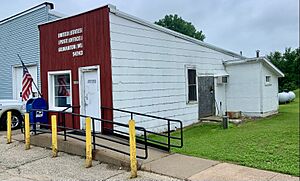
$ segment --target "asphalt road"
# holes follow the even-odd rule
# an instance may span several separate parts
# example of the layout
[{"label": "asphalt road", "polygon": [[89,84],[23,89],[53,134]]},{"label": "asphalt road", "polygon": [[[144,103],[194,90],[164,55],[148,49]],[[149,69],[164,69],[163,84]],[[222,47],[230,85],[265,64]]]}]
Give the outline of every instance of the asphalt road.
[{"label": "asphalt road", "polygon": [[[14,140],[11,144],[6,144],[6,132],[0,131],[0,180],[16,180],[20,181],[43,180],[66,180],[70,181],[77,180],[178,180],[173,178],[142,171],[138,171],[138,178],[134,179],[129,179],[130,175],[130,172],[124,169],[96,161],[93,162],[93,167],[89,168],[84,168],[85,159],[81,157],[59,152],[59,157],[51,158],[51,150],[32,146],[30,150],[24,150],[25,144]],[[20,131],[13,131],[13,134],[20,134]]]}]

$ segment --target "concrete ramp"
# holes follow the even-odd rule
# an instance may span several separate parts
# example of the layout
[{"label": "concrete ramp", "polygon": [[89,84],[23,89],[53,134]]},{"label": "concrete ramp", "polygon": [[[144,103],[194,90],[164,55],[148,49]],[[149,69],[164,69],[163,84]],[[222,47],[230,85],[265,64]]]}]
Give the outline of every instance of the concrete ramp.
[{"label": "concrete ramp", "polygon": [[[113,151],[109,149],[104,148],[97,146],[93,153],[93,159],[106,163],[112,164],[117,166],[130,168],[130,160],[129,156],[124,154]],[[67,137],[67,141],[64,141],[64,137],[58,134],[58,149],[60,152],[64,152],[85,157],[85,142],[77,140],[73,138]],[[157,160],[170,155],[170,153],[160,150],[154,148],[148,147],[148,158],[144,160],[142,159],[138,159],[139,170],[145,164]],[[31,144],[37,146],[51,149],[51,133],[42,133],[44,134],[31,135]],[[96,138],[96,142],[103,145],[107,145],[115,149],[130,153],[129,152],[129,147],[125,145],[120,144],[108,141],[104,139]],[[24,141],[24,137],[21,133],[13,138],[19,141]],[[137,155],[142,155],[145,153],[142,151],[137,149]],[[81,139],[85,139],[85,137],[78,135],[72,135]],[[110,139],[116,139],[114,136]],[[125,141],[125,140],[119,139]]]}]

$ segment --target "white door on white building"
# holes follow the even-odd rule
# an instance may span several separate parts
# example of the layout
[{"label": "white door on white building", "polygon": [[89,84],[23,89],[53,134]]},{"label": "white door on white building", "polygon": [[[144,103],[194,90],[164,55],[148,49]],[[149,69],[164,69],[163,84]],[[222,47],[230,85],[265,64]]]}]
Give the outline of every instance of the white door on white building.
[{"label": "white door on white building", "polygon": [[[22,101],[21,92],[22,94],[22,89],[23,71],[23,67],[13,67],[13,77],[12,75],[13,81],[12,83],[13,87],[13,99]],[[33,66],[27,66],[28,70],[37,86],[38,86],[37,77],[37,66],[35,65]],[[33,84],[32,85],[32,92],[38,96],[37,90]],[[32,93],[30,96],[31,99],[32,95]]]},{"label": "white door on white building", "polygon": [[[84,69],[82,70],[81,71],[81,78],[80,85],[81,91],[80,89],[81,95],[81,113],[82,115],[86,115],[91,117],[100,118],[100,93],[99,74],[98,69]],[[96,120],[95,121],[95,131],[100,133],[101,129],[101,122]],[[85,127],[85,120],[81,118],[81,128],[84,129]]]}]

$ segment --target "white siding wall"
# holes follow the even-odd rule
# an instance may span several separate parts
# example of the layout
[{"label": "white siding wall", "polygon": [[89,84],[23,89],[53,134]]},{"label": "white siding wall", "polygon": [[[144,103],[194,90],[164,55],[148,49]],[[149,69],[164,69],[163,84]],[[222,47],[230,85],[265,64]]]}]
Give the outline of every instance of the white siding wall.
[{"label": "white siding wall", "polygon": [[[221,61],[234,58],[218,52],[187,41],[159,31],[119,17],[110,13],[111,48],[112,60],[113,98],[113,104],[115,108],[123,109],[165,117],[183,120],[185,126],[198,121],[198,104],[187,104],[186,73],[185,66],[196,66],[197,74],[216,74],[220,72],[224,72],[224,67]],[[137,124],[156,131],[161,131],[167,127],[160,127],[166,123],[150,119],[143,119],[140,117],[136,117]],[[114,120],[121,122],[128,122],[129,117],[125,117],[114,111]],[[221,100],[225,99],[223,94],[216,90]]]},{"label": "white siding wall", "polygon": [[227,99],[227,111],[242,111],[246,115],[260,114],[260,107],[261,103],[260,90],[261,79],[260,72],[260,63],[251,63],[245,64],[241,64],[229,65],[225,68],[229,74],[229,77],[226,91]]},{"label": "white siding wall", "polygon": [[[274,113],[276,113],[278,110],[279,105],[278,100],[278,77],[268,69],[264,66],[262,66],[262,79],[263,101],[263,113],[264,115],[268,115]],[[265,84],[266,79],[265,77],[267,76],[271,76],[271,84]]]},{"label": "white siding wall", "polygon": [[[261,62],[255,62],[253,63],[249,63],[230,65],[227,66],[226,69],[229,74],[229,82],[227,85],[226,93],[227,97],[227,107],[228,111],[243,111],[244,115],[251,116],[267,116],[272,114],[277,113],[279,104],[278,103],[278,77],[271,71]],[[271,76],[271,84],[266,84],[266,76]]]}]

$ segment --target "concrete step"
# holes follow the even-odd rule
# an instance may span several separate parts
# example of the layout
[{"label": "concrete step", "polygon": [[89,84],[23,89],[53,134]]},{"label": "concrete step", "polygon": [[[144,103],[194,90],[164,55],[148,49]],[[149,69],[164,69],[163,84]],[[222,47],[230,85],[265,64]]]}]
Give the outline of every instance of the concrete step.
[{"label": "concrete step", "polygon": [[[208,116],[210,117],[205,117],[200,119],[200,122],[204,122],[205,124],[205,122],[210,123],[221,123],[223,121],[222,117],[216,116]],[[240,124],[245,120],[241,118],[239,119],[228,119],[229,122],[235,124]]]},{"label": "concrete step", "polygon": [[218,116],[210,116],[208,117],[200,118],[200,122],[222,122],[222,118]]}]

